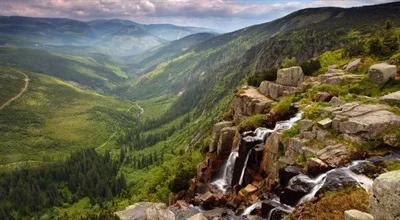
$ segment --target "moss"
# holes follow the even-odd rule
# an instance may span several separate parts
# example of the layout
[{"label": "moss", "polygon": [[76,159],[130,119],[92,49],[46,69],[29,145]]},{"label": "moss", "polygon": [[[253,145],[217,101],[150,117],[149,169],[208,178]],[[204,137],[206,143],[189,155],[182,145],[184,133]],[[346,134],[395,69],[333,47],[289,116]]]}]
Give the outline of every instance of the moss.
[{"label": "moss", "polygon": [[261,127],[265,124],[266,118],[265,120],[265,115],[261,114],[257,114],[252,116],[251,116],[244,120],[239,124],[239,128],[241,131],[252,130],[257,129],[255,128]]},{"label": "moss", "polygon": [[298,125],[296,123],[295,125],[291,127],[291,128],[284,131],[282,135],[282,139],[283,141],[287,141],[288,139],[296,136],[300,134],[300,129]]},{"label": "moss", "polygon": [[368,193],[361,188],[348,187],[336,192],[328,192],[322,195],[318,201],[314,202],[309,202],[302,205],[294,210],[294,212],[284,219],[288,220],[329,220],[336,220],[343,219],[343,215],[344,211],[351,209],[355,209],[366,212],[368,211]]},{"label": "moss", "polygon": [[274,114],[279,115],[285,115],[289,110],[293,101],[294,96],[285,96],[277,103],[271,108],[271,112]]},{"label": "moss", "polygon": [[384,167],[389,171],[400,170],[400,161],[384,161]]},{"label": "moss", "polygon": [[373,97],[380,96],[381,94],[380,87],[375,83],[367,79],[364,79],[359,82],[351,84],[348,91],[351,93],[353,93],[359,95],[363,95]]}]

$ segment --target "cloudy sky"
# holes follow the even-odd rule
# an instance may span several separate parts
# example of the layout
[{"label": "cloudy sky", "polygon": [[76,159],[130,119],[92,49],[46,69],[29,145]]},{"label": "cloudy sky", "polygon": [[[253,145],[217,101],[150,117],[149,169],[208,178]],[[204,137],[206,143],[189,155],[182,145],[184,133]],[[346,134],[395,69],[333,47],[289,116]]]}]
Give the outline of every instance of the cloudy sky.
[{"label": "cloudy sky", "polygon": [[0,0],[0,15],[14,15],[44,17],[63,17],[84,20],[117,18],[128,19],[144,23],[171,23],[179,25],[202,26],[216,29],[224,31],[229,31],[255,24],[272,20],[299,9],[310,7],[335,6],[342,7],[349,7],[389,2],[394,0],[285,0],[287,1],[279,0]]}]

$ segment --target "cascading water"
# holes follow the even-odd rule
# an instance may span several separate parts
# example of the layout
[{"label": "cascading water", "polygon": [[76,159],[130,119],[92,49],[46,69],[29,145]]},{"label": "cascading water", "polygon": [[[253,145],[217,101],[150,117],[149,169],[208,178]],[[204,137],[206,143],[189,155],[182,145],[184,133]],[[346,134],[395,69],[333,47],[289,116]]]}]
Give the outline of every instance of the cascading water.
[{"label": "cascading water", "polygon": [[220,178],[218,178],[213,182],[211,183],[215,186],[220,190],[223,192],[227,192],[225,191],[230,187],[232,179],[233,170],[236,159],[238,156],[238,152],[236,151],[232,151],[229,156],[227,160],[223,166],[223,172]]}]

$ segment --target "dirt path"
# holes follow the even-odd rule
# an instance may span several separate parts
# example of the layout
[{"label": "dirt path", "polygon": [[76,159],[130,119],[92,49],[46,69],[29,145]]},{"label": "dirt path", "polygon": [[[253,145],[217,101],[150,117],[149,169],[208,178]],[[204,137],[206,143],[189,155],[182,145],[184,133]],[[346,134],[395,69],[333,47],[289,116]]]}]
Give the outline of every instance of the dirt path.
[{"label": "dirt path", "polygon": [[2,110],[2,109],[10,104],[21,96],[27,89],[29,85],[30,78],[24,73],[22,72],[18,72],[23,75],[24,75],[25,79],[24,80],[24,86],[20,91],[18,94],[11,98],[6,102],[2,105],[0,106],[0,110]]}]

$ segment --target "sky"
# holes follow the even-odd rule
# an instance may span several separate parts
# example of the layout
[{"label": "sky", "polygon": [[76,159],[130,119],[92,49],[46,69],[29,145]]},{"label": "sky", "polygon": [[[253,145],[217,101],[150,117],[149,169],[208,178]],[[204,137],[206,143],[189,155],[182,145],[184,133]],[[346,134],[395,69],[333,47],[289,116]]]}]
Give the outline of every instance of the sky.
[{"label": "sky", "polygon": [[339,7],[351,7],[389,2],[394,0],[285,0],[287,1],[279,0],[0,0],[0,15],[8,16],[13,15],[40,17],[56,17],[69,18],[81,20],[106,19],[118,18],[131,20],[142,23],[168,23],[187,26],[196,26],[212,28],[223,32],[230,31],[256,24],[267,22],[303,8],[332,6]]}]

